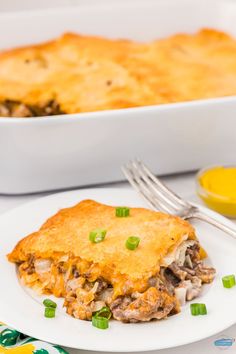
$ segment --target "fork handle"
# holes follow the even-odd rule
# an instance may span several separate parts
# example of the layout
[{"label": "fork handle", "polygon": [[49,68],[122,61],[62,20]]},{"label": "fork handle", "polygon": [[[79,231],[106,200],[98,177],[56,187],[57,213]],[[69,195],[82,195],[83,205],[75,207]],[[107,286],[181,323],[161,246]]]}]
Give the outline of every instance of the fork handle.
[{"label": "fork handle", "polygon": [[236,239],[236,230],[221,222],[220,222],[213,217],[210,216],[198,210],[198,211],[195,212],[186,217],[187,218],[196,218],[200,220],[204,221],[216,227],[224,232],[225,232],[235,239]]}]

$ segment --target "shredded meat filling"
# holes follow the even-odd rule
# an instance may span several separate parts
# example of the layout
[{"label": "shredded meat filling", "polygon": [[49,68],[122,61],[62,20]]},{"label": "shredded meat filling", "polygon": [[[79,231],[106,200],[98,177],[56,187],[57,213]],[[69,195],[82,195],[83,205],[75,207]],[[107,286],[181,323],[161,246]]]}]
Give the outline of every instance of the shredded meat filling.
[{"label": "shredded meat filling", "polygon": [[89,283],[84,277],[78,277],[80,278],[70,280],[67,284],[67,289],[68,291],[66,296],[64,305],[67,309],[67,313],[77,318],[87,320],[91,320],[92,314],[108,304],[109,300],[109,295],[111,298],[112,294],[111,292],[105,300],[100,297],[101,292],[105,292],[108,286],[108,285],[103,279],[99,279],[94,283]]},{"label": "shredded meat filling", "polygon": [[169,287],[174,287],[175,294],[178,299],[183,306],[186,300],[189,301],[199,296],[202,289],[202,283],[210,283],[213,281],[215,274],[215,269],[204,265],[202,260],[199,259],[199,247],[198,243],[194,243],[194,244],[186,249],[185,257],[183,265],[179,265],[178,260],[171,263],[167,268],[163,269],[161,273]]},{"label": "shredded meat filling", "polygon": [[120,321],[125,322],[140,322],[149,321],[152,319],[161,319],[166,317],[170,314],[172,310],[178,312],[178,303],[174,297],[170,295],[167,291],[159,290],[151,286],[148,290],[143,293],[133,294],[131,296],[127,296],[121,297],[112,302],[110,308],[112,312],[114,318]]},{"label": "shredded meat filling", "polygon": [[61,110],[59,105],[55,100],[51,100],[46,103],[39,105],[32,105],[23,103],[19,101],[7,100],[4,101],[0,102],[0,117],[34,117],[47,116],[65,114],[63,113],[66,113]]},{"label": "shredded meat filling", "polygon": [[26,283],[39,289],[45,293],[52,293],[56,296],[63,296],[65,299],[64,306],[66,307],[67,313],[77,318],[85,320],[91,320],[93,313],[100,310],[103,306],[108,306],[112,312],[113,318],[125,322],[142,322],[149,321],[153,319],[161,319],[173,314],[179,312],[179,305],[195,298],[200,294],[203,283],[209,283],[213,280],[215,273],[214,268],[205,266],[199,256],[199,246],[197,242],[193,241],[187,241],[188,243],[183,243],[174,261],[166,267],[161,267],[160,273],[150,278],[148,282],[146,290],[140,293],[135,292],[114,298],[113,286],[99,274],[99,269],[96,264],[86,264],[85,270],[81,268],[79,259],[72,259],[68,256],[61,257],[56,263],[49,259],[36,259],[32,256],[25,262],[20,265],[20,274],[24,274],[24,279]]}]

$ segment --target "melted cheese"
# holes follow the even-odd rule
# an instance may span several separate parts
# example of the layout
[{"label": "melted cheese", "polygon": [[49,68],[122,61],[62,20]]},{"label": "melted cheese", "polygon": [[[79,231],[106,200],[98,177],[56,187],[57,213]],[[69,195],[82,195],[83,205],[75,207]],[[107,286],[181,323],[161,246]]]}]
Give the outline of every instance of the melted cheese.
[{"label": "melted cheese", "polygon": [[[86,200],[70,208],[63,209],[47,221],[39,230],[20,241],[8,257],[10,261],[20,263],[26,261],[32,256],[36,258],[49,259],[56,261],[65,255],[78,258],[78,266],[81,273],[91,276],[92,281],[101,276],[110,282],[119,294],[144,289],[147,284],[147,279],[158,273],[164,257],[186,238],[195,239],[194,228],[187,222],[177,217],[141,208],[131,208],[129,217],[119,218],[115,216],[115,207],[103,205],[91,200]],[[104,228],[107,232],[104,242],[94,244],[89,239],[89,233],[96,228]],[[132,235],[140,237],[139,247],[133,251],[127,249],[125,245],[127,238]]]},{"label": "melted cheese", "polygon": [[60,105],[61,110],[67,113],[85,112],[160,104],[215,97],[236,95],[236,40],[225,33],[209,29],[204,29],[195,34],[179,34],[163,39],[147,43],[141,43],[125,40],[112,40],[89,36],[84,36],[68,33],[53,41],[44,44],[15,49],[0,54],[0,101],[9,100],[17,100],[30,105],[41,105],[53,99]]}]

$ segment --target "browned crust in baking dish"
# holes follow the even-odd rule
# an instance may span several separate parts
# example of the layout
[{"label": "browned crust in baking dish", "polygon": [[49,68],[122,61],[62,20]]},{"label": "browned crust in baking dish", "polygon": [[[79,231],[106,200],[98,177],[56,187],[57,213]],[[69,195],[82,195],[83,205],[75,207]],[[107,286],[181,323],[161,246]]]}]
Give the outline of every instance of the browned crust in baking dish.
[{"label": "browned crust in baking dish", "polygon": [[[18,264],[20,277],[26,285],[33,288],[41,293],[51,294],[64,297],[64,304],[69,314],[79,319],[90,320],[93,313],[105,306],[109,307],[115,319],[126,322],[148,321],[152,319],[161,319],[180,311],[180,303],[191,300],[199,295],[203,284],[213,281],[215,270],[204,265],[202,260],[206,255],[201,248],[192,225],[178,217],[141,208],[131,208],[129,217],[116,217],[115,207],[104,205],[91,200],[85,200],[74,206],[60,211],[46,221],[39,230],[22,239],[8,256],[9,260]],[[90,231],[98,228],[105,229],[107,233],[103,242],[93,244],[89,238]],[[136,250],[128,250],[125,245],[127,238],[132,235],[140,238],[140,244]]]},{"label": "browned crust in baking dish", "polygon": [[67,33],[60,37],[47,43],[9,50],[0,54],[0,116],[23,117],[41,116],[115,109],[153,105],[232,95],[236,95],[236,41],[225,33],[211,29],[204,29],[195,34],[177,34],[168,38],[146,43],[141,43],[125,40],[112,40],[103,38]]}]

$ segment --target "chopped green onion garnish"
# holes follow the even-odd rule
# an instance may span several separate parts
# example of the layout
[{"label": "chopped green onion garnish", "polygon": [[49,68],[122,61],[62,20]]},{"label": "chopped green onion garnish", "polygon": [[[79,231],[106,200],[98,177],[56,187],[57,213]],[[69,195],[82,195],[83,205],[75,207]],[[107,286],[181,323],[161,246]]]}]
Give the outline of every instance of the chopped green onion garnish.
[{"label": "chopped green onion garnish", "polygon": [[194,317],[195,316],[199,315],[199,309],[198,304],[192,304],[190,305],[191,313]]},{"label": "chopped green onion garnish", "polygon": [[206,315],[207,313],[207,309],[205,304],[195,303],[190,305],[191,313],[194,316],[202,315]]},{"label": "chopped green onion garnish", "polygon": [[126,207],[117,207],[116,210],[116,217],[128,217],[129,215],[130,209]]},{"label": "chopped green onion garnish", "polygon": [[50,307],[46,307],[45,309],[44,316],[47,318],[54,318],[55,316],[55,308]]},{"label": "chopped green onion garnish", "polygon": [[222,279],[223,286],[226,288],[231,288],[236,285],[235,276],[236,275],[227,275],[229,276],[224,276]]},{"label": "chopped green onion garnish", "polygon": [[199,311],[200,315],[206,315],[207,313],[207,309],[205,304],[199,304]]},{"label": "chopped green onion garnish", "polygon": [[107,329],[109,326],[109,322],[108,318],[104,317],[99,317],[101,316],[94,315],[92,318],[92,325],[97,328],[102,329]]},{"label": "chopped green onion garnish", "polygon": [[104,317],[108,319],[108,321],[111,317],[111,312],[109,308],[110,307],[103,307],[102,309],[96,312],[96,316],[99,317]]},{"label": "chopped green onion garnish", "polygon": [[45,299],[43,302],[43,303],[45,307],[56,308],[57,306],[57,304],[53,301],[49,299]]},{"label": "chopped green onion garnish", "polygon": [[111,317],[111,312],[109,308],[105,306],[95,313],[92,318],[92,325],[100,329],[107,329],[109,326],[109,320]]},{"label": "chopped green onion garnish", "polygon": [[96,229],[92,231],[91,231],[89,235],[89,237],[90,241],[94,243],[98,243],[103,241],[107,232],[106,230],[102,229]]},{"label": "chopped green onion garnish", "polygon": [[133,236],[129,237],[126,241],[126,248],[128,248],[130,250],[135,250],[138,246],[140,242],[140,238],[135,236]]}]

